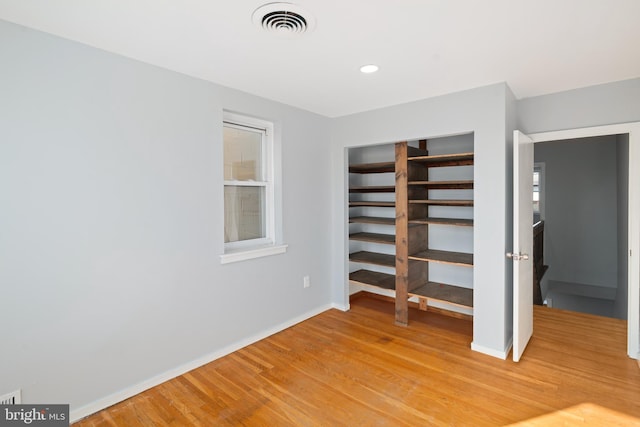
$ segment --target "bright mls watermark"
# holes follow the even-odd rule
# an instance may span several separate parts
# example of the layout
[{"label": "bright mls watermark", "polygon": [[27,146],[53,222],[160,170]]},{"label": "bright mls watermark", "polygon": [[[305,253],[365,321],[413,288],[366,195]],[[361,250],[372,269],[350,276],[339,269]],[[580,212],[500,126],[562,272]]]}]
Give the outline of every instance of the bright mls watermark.
[{"label": "bright mls watermark", "polygon": [[0,427],[27,426],[56,427],[69,427],[69,404],[43,405],[36,405],[18,404],[16,405],[0,405]]}]

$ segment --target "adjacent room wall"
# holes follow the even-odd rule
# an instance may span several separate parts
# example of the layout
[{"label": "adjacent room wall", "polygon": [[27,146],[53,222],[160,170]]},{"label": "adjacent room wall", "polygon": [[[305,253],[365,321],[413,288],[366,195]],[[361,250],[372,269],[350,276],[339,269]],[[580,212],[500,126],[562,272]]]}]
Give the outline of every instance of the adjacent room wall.
[{"label": "adjacent room wall", "polygon": [[[124,396],[129,392],[204,361],[330,307],[331,209],[329,119],[12,24],[0,21],[0,258],[0,322],[3,326],[0,360],[0,394],[22,388],[25,403],[71,403],[72,416],[78,417]],[[220,264],[223,242],[222,112],[223,108],[276,122],[276,139],[281,143],[283,239],[289,246],[286,254],[225,265]],[[303,275],[311,276],[311,288],[303,289]]]},{"label": "adjacent room wall", "polygon": [[548,142],[535,144],[535,162],[545,162],[545,264],[550,267],[545,276],[550,280],[580,284],[616,288],[618,279],[618,255],[617,171],[616,136]]},{"label": "adjacent room wall", "polygon": [[348,306],[347,265],[347,158],[346,149],[352,147],[474,132],[475,155],[474,176],[475,183],[474,230],[474,326],[473,349],[504,358],[512,337],[505,332],[510,329],[512,305],[507,297],[511,283],[508,279],[505,253],[507,244],[506,228],[510,221],[506,218],[507,178],[505,170],[507,159],[507,148],[505,143],[508,88],[504,83],[334,119],[332,123],[332,169],[334,202],[332,214],[333,262],[333,300]]}]

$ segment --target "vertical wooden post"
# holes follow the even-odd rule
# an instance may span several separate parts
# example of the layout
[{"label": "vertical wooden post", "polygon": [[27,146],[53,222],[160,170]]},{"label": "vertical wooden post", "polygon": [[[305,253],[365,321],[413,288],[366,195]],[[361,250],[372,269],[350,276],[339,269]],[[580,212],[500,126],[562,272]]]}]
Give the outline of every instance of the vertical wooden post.
[{"label": "vertical wooden post", "polygon": [[395,249],[396,253],[395,272],[396,272],[395,323],[404,326],[408,325],[408,288],[409,284],[408,233],[408,196],[407,192],[408,182],[408,154],[407,141],[395,143],[395,198],[396,220],[396,245]]},{"label": "vertical wooden post", "polygon": [[[428,249],[429,235],[429,225],[423,225],[423,230],[418,234],[419,241],[411,245],[418,251]],[[429,263],[421,262],[420,265],[411,270],[418,270],[414,273],[417,277],[419,284],[424,283],[429,281]],[[418,170],[414,172],[417,176],[417,180],[424,180],[429,181],[429,168],[427,164],[423,164],[422,167],[417,166]],[[429,217],[429,205],[425,205],[419,214],[422,219]],[[424,150],[427,154],[427,140],[425,139],[419,141],[419,149]],[[423,199],[429,199],[429,194],[428,189],[423,189],[421,195]],[[426,299],[420,299],[420,309],[424,303],[424,310],[427,310],[428,302]],[[410,217],[409,219],[414,219]]]}]

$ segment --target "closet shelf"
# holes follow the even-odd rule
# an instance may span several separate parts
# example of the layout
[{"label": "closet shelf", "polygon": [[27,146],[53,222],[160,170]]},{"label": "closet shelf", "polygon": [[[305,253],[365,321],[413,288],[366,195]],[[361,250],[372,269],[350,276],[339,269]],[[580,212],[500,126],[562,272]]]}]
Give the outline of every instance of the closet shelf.
[{"label": "closet shelf", "polygon": [[351,253],[349,256],[349,261],[354,262],[377,265],[381,266],[390,267],[395,267],[395,256],[393,255],[384,254],[365,251],[358,251],[360,252]]},{"label": "closet shelf", "polygon": [[460,166],[473,165],[474,161],[474,152],[466,152],[464,153],[449,154],[443,155],[421,156],[408,157],[408,161],[411,161],[426,164],[430,167]]},{"label": "closet shelf", "polygon": [[435,206],[459,206],[470,207],[474,205],[474,200],[441,200],[443,199],[438,200],[430,199],[426,200],[420,199],[421,200],[415,199],[417,200],[408,200],[409,204],[421,204]]},{"label": "closet shelf", "polygon": [[467,219],[445,218],[429,217],[422,219],[417,219],[409,220],[409,224],[429,224],[440,225],[463,226],[473,226],[473,219]]},{"label": "closet shelf", "polygon": [[455,181],[409,181],[408,184],[410,186],[420,186],[424,187],[428,189],[473,189],[474,184],[473,180],[459,180]]},{"label": "closet shelf", "polygon": [[373,224],[395,226],[395,218],[375,217],[360,216],[358,217],[352,217],[348,219],[350,223]]},{"label": "closet shelf", "polygon": [[355,284],[391,290],[395,290],[395,275],[367,270],[358,270],[349,274],[349,280]]},{"label": "closet shelf", "polygon": [[428,262],[435,262],[454,265],[465,266],[469,267],[473,266],[473,254],[470,253],[454,252],[430,249],[421,251],[409,256],[409,259]]},{"label": "closet shelf", "polygon": [[391,193],[395,192],[395,186],[355,186],[349,188],[349,193]]},{"label": "closet shelf", "polygon": [[395,173],[395,162],[379,162],[377,163],[368,163],[362,164],[350,165],[348,169],[350,173],[358,173],[362,174],[375,173]]},{"label": "closet shelf", "polygon": [[395,207],[395,202],[390,202],[370,201],[350,201],[349,203],[349,207]]},{"label": "closet shelf", "polygon": [[349,236],[349,240],[354,240],[368,242],[386,244],[395,245],[395,235],[363,232],[351,234]]},{"label": "closet shelf", "polygon": [[464,307],[469,308],[473,308],[473,290],[457,286],[433,282],[428,282],[423,285],[409,292],[409,296],[413,296],[435,300],[442,301]]}]

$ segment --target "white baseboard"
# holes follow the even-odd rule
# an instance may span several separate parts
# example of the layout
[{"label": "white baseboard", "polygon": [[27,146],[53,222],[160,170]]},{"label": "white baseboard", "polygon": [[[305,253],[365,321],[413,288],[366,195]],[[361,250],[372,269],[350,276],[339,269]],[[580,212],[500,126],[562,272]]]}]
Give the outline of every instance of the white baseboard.
[{"label": "white baseboard", "polygon": [[501,351],[490,348],[484,346],[478,345],[472,342],[471,347],[472,350],[478,352],[494,357],[504,360],[506,359],[511,349],[512,345],[512,340],[510,340],[505,349]]},{"label": "white baseboard", "polygon": [[342,304],[332,303],[331,306],[332,308],[340,310],[344,312],[349,311],[350,309],[350,305],[348,302],[346,305]]},{"label": "white baseboard", "polygon": [[512,348],[513,344],[513,338],[511,338],[508,343],[505,349],[504,354],[504,359],[506,360]]},{"label": "white baseboard", "polygon": [[72,423],[120,402],[156,386],[215,360],[297,324],[332,308],[333,304],[327,304],[296,317],[273,327],[225,347],[214,352],[189,362],[144,381],[95,401],[79,408],[73,409],[70,413],[70,422]]}]

